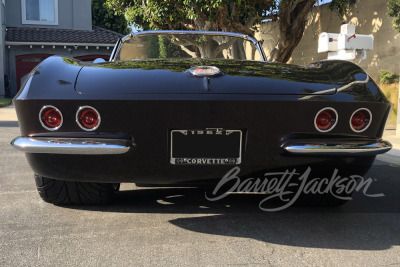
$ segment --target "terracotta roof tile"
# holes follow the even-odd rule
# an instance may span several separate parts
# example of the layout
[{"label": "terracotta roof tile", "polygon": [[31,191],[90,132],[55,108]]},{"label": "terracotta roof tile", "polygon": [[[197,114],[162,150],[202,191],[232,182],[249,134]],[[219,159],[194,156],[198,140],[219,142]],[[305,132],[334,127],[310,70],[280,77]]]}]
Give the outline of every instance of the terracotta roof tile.
[{"label": "terracotta roof tile", "polygon": [[109,44],[113,44],[124,35],[96,26],[93,26],[93,30],[76,30],[60,29],[38,28],[7,28],[6,35],[6,41],[11,42],[43,42],[66,43],[88,43]]}]

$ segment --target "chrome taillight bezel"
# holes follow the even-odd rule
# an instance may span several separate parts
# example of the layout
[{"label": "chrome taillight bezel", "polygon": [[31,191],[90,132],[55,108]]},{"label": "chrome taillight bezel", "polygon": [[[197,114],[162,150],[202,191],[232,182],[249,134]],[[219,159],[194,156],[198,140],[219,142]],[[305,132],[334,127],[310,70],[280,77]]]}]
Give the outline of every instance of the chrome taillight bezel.
[{"label": "chrome taillight bezel", "polygon": [[[360,108],[356,110],[355,110],[350,117],[349,122],[350,127],[354,132],[359,133],[366,131],[369,127],[371,125],[372,121],[373,118],[372,113],[369,109],[365,108]],[[352,124],[352,119],[355,114],[361,110],[366,111],[369,115],[370,118],[368,124],[363,128],[359,130],[355,129],[354,128]]]},{"label": "chrome taillight bezel", "polygon": [[[334,108],[330,107],[325,107],[323,108],[317,112],[314,118],[314,126],[319,132],[323,132],[324,133],[329,132],[335,128],[338,122],[339,118],[338,113]],[[331,125],[328,129],[324,130],[319,128],[317,125],[317,118],[319,114],[326,110],[334,111],[332,112],[336,115],[336,119],[333,125]]]},{"label": "chrome taillight bezel", "polygon": [[[46,105],[42,107],[39,112],[39,121],[43,128],[44,128],[49,131],[55,131],[59,129],[60,129],[63,124],[63,117],[62,113],[57,107],[50,105]],[[50,109],[48,108],[54,109],[60,114],[61,120],[61,124],[56,127],[50,127],[45,124],[42,120],[42,114],[46,109]]]},{"label": "chrome taillight bezel", "polygon": [[[77,111],[76,114],[76,122],[80,128],[86,131],[94,131],[99,128],[99,127],[101,123],[101,117],[99,112],[98,111],[98,110],[91,106],[87,106],[87,105],[85,106],[80,106]],[[92,128],[88,128],[81,124],[79,120],[79,115],[82,110],[84,110],[85,109],[90,109],[96,112],[96,113],[98,117],[98,124],[94,127]]]}]

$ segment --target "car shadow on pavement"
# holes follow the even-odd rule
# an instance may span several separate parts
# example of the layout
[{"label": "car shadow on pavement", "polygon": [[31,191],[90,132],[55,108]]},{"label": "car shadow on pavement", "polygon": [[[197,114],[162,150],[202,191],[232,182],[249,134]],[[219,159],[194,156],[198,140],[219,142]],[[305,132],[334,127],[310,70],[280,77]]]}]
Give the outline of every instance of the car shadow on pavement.
[{"label": "car shadow on pavement", "polygon": [[[213,202],[205,199],[205,189],[193,188],[141,188],[119,192],[116,203],[108,206],[73,206],[69,208],[118,213],[177,214],[179,218],[168,220],[171,224],[186,230],[204,234],[248,238],[270,243],[293,246],[319,248],[358,250],[383,250],[400,245],[400,180],[398,176],[400,166],[378,166],[373,167],[365,177],[374,177],[375,181],[370,193],[384,193],[385,197],[373,198],[363,196],[362,192],[357,193],[353,196],[353,200],[341,206],[335,207],[293,207],[277,212],[266,212],[259,209],[259,202],[264,199],[266,195],[254,194],[232,194],[221,200]],[[274,201],[270,205],[281,205],[280,201]]]}]

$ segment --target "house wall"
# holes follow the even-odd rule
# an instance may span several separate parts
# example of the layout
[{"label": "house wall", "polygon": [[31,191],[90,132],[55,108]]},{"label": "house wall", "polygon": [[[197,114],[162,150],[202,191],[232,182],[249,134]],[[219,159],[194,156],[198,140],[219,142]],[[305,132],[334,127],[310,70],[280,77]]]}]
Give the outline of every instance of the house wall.
[{"label": "house wall", "polygon": [[15,96],[19,88],[17,86],[17,77],[16,58],[21,55],[42,54],[56,55],[74,58],[76,57],[90,55],[101,55],[110,56],[112,51],[113,47],[109,47],[109,50],[105,47],[100,47],[97,50],[96,47],[88,47],[88,50],[84,47],[78,47],[76,50],[73,46],[69,46],[65,49],[61,46],[56,46],[54,49],[50,46],[42,48],[39,46],[34,46],[31,48],[28,46],[12,46],[9,48],[7,48],[7,52],[8,56],[6,64],[8,65],[8,74],[10,78],[10,92],[11,96]]},{"label": "house wall", "polygon": [[[4,15],[4,23],[8,28],[13,27],[46,28],[81,30],[92,30],[91,0],[58,0],[58,25],[48,25],[26,24],[22,24],[22,0],[0,0],[5,2]],[[21,46],[5,46],[4,36],[0,41],[0,52],[3,51],[1,59],[0,75],[3,69],[5,73],[9,78],[10,95],[13,96],[18,92],[17,69],[17,64],[16,60],[18,56],[35,54],[40,55],[44,54],[71,57],[76,57],[90,55],[99,55],[110,56],[113,47],[100,47],[97,50],[95,46],[75,48],[70,45],[65,48],[62,46],[57,46],[54,48],[51,46],[32,46],[32,49],[29,45]],[[4,83],[2,80],[3,74],[0,78],[0,83],[3,87],[0,87],[0,97],[4,96]]]},{"label": "house wall", "polygon": [[92,21],[91,4],[91,0],[73,0],[72,3],[73,25],[73,29],[80,30],[92,30]]},{"label": "house wall", "polygon": [[68,29],[79,30],[92,30],[91,7],[91,0],[58,0],[58,25],[42,25],[22,24],[22,13],[21,0],[5,0],[6,4],[5,12],[7,17],[7,22],[6,20],[7,27],[15,27],[46,28]]},{"label": "house wall", "polygon": [[[400,33],[393,29],[391,19],[386,16],[387,8],[386,1],[368,0],[357,0],[356,4],[352,7],[349,13],[341,19],[335,12],[330,11],[327,4],[314,8],[301,41],[295,50],[289,63],[302,65],[306,65],[319,60],[323,60],[327,58],[327,53],[317,54],[319,33],[324,32],[339,33],[342,22],[356,24],[356,33],[361,34],[372,34],[374,37],[374,50],[367,52],[367,60],[354,61],[363,68],[376,80],[379,78],[379,70],[386,70],[400,74]],[[260,38],[265,40],[264,45],[265,52],[268,55],[275,45],[277,40],[276,36],[279,36],[279,31],[276,23],[267,23],[262,25],[261,30]]]}]

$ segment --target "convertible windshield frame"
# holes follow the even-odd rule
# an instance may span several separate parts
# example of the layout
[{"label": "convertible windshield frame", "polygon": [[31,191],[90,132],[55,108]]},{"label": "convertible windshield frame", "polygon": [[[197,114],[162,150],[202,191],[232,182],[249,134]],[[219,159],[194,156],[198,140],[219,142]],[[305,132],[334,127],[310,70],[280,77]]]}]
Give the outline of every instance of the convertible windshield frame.
[{"label": "convertible windshield frame", "polygon": [[116,57],[119,53],[123,43],[129,40],[140,36],[153,35],[199,35],[220,36],[224,36],[240,38],[251,42],[254,46],[258,52],[260,56],[260,61],[267,61],[266,56],[262,47],[262,41],[258,41],[254,38],[248,35],[243,34],[239,33],[228,32],[212,31],[191,31],[159,30],[155,30],[153,31],[146,31],[133,33],[129,34],[118,40],[116,45],[113,50],[109,61],[116,61]]}]

